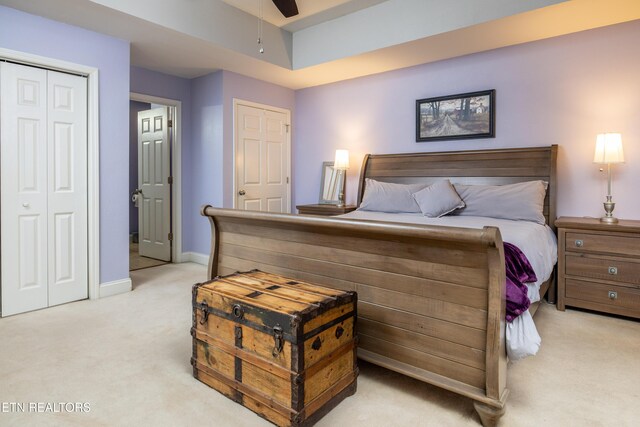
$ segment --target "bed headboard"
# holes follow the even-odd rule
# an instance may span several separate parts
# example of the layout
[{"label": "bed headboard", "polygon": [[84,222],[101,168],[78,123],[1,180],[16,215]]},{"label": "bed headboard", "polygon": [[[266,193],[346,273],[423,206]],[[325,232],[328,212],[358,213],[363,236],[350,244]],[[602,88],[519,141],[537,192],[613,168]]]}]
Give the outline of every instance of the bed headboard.
[{"label": "bed headboard", "polygon": [[357,204],[361,203],[365,185],[365,178],[394,183],[428,183],[447,178],[453,183],[472,184],[500,185],[540,179],[549,183],[544,205],[544,214],[547,224],[555,231],[557,183],[556,169],[557,145],[541,147],[424,153],[407,153],[399,154],[365,155],[360,176]]}]

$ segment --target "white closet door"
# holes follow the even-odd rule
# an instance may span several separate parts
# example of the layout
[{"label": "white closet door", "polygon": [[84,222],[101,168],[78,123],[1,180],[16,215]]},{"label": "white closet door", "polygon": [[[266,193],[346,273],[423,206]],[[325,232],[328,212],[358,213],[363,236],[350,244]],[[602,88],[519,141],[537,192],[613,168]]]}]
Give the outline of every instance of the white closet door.
[{"label": "white closet door", "polygon": [[48,301],[50,306],[88,298],[87,220],[87,83],[85,78],[58,72],[48,71],[48,118],[47,122],[48,160],[48,271],[49,296]]},{"label": "white closet door", "polygon": [[0,199],[2,316],[14,314],[86,298],[88,294],[87,231],[87,98],[86,78],[14,64],[0,63],[0,87],[1,195]]},{"label": "white closet door", "polygon": [[0,192],[1,244],[2,315],[4,316],[45,307],[48,303],[47,272],[47,71],[35,68],[0,62],[0,106],[1,174],[2,188]]}]

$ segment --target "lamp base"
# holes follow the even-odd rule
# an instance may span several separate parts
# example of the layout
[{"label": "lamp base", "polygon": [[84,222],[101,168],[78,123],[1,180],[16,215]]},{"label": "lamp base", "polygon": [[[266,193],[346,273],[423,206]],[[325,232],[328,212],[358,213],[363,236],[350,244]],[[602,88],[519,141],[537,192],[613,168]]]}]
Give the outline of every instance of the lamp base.
[{"label": "lamp base", "polygon": [[606,217],[606,216],[600,218],[600,222],[605,223],[611,224],[615,224],[619,222],[620,221],[616,218],[612,216],[610,217]]},{"label": "lamp base", "polygon": [[615,203],[613,202],[612,201],[612,196],[608,195],[606,200],[603,204],[606,214],[604,217],[600,218],[600,222],[611,224],[614,224],[619,222],[617,218],[613,217],[612,213],[615,207]]}]

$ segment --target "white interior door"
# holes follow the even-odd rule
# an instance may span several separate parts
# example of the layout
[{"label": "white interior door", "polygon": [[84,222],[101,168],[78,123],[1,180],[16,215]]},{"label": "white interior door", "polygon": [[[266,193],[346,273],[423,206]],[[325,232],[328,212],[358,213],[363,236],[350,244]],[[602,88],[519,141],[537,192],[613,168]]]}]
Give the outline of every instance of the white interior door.
[{"label": "white interior door", "polygon": [[169,181],[170,173],[170,147],[168,123],[168,107],[163,107],[144,111],[138,112],[138,188],[141,192],[139,204],[139,252],[141,256],[167,261],[171,261],[171,243],[170,238],[171,208],[170,204],[171,188]]},{"label": "white interior door", "polygon": [[0,93],[1,183],[0,200],[2,287],[2,316],[48,307],[47,264],[47,70],[0,62]]},{"label": "white interior door", "polygon": [[86,140],[87,91],[85,78],[15,64],[0,63],[1,192],[0,208],[2,269],[2,315],[4,316],[86,298],[88,293],[87,256],[87,179]]},{"label": "white interior door", "polygon": [[276,212],[290,212],[289,191],[289,158],[288,115],[287,113],[237,103],[235,116],[236,126],[236,207],[245,210]]},{"label": "white interior door", "polygon": [[47,121],[48,195],[48,266],[49,306],[88,298],[87,214],[87,83],[85,78],[58,72],[48,71],[48,117]]}]

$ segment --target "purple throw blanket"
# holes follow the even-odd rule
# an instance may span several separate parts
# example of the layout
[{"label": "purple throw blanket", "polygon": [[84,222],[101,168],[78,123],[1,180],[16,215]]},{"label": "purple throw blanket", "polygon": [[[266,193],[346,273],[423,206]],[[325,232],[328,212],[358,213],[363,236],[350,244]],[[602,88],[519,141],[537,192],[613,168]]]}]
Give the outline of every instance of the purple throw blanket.
[{"label": "purple throw blanket", "polygon": [[536,282],[537,278],[530,263],[522,251],[516,246],[510,243],[504,242],[504,247],[506,271],[506,320],[510,323],[517,317],[529,308],[530,302],[528,295],[526,283]]}]

